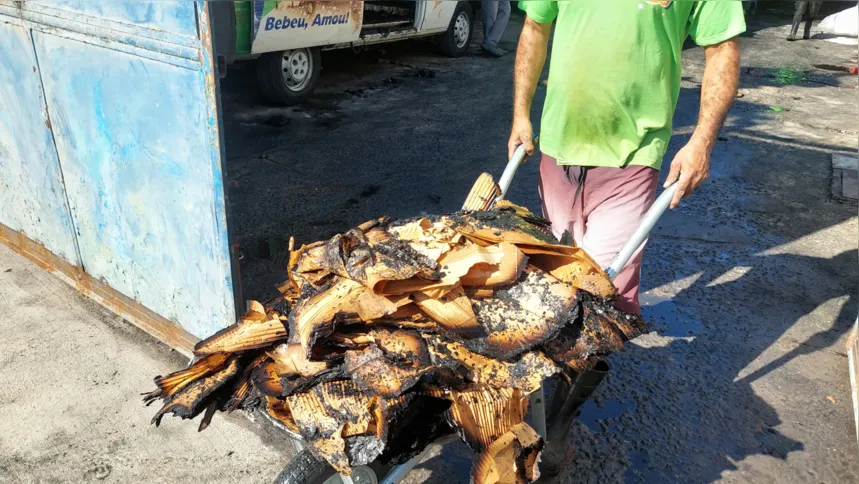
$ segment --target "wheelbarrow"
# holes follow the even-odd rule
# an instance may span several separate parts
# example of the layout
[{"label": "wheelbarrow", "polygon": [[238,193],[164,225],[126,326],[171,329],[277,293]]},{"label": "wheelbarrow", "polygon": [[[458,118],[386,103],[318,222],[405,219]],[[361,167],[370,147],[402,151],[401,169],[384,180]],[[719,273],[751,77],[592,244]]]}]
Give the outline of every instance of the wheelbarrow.
[{"label": "wheelbarrow", "polygon": [[[316,457],[303,443],[301,437],[291,432],[273,419],[268,419],[278,427],[290,433],[294,438],[299,452],[276,477],[274,484],[399,484],[426,456],[432,449],[450,443],[458,438],[455,434],[446,436],[433,442],[417,455],[400,465],[386,465],[376,462],[369,465],[352,468],[352,476],[340,475],[326,462]],[[645,215],[637,229],[617,254],[605,272],[612,281],[644,241],[656,222],[668,207],[677,187],[676,182],[663,191]],[[545,439],[547,435],[544,386],[530,395],[530,414],[535,431]],[[498,183],[501,191],[496,202],[504,198],[511,184],[514,174],[526,156],[525,145],[520,145],[508,163]],[[570,393],[571,404],[578,406],[589,397],[601,378],[599,375],[595,380],[581,383],[577,380]],[[560,429],[560,434],[565,442],[569,429]],[[601,373],[607,372],[607,367]],[[576,385],[582,386],[577,390]]]}]

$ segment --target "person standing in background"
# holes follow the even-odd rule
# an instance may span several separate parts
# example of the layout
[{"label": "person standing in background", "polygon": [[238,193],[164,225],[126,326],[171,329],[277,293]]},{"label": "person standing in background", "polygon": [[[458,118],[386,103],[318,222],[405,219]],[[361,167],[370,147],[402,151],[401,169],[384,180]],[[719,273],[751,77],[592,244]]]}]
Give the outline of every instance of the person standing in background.
[{"label": "person standing in background", "polygon": [[508,53],[506,50],[500,48],[497,44],[500,40],[505,30],[510,17],[511,7],[509,0],[482,0],[482,11],[484,38],[480,48],[492,55],[500,57]]},{"label": "person standing in background", "polygon": [[796,36],[799,26],[804,16],[806,16],[806,21],[804,29],[803,39],[809,39],[812,23],[822,4],[822,1],[798,1],[794,4],[796,8],[793,20],[791,32],[787,40],[789,41],[793,41],[797,40]]}]

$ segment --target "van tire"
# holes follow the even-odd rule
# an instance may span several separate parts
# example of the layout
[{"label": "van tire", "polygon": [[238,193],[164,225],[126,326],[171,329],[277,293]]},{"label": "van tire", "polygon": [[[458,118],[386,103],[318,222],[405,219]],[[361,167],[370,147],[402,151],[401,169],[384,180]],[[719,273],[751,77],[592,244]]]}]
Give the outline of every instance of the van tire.
[{"label": "van tire", "polygon": [[468,51],[474,30],[474,15],[470,5],[466,2],[459,2],[450,21],[447,31],[440,38],[440,46],[443,53],[448,56],[453,57],[460,57]]},{"label": "van tire", "polygon": [[256,73],[257,81],[263,96],[269,101],[276,104],[289,106],[301,103],[310,96],[318,83],[321,72],[321,57],[319,47],[265,53],[257,60]]}]

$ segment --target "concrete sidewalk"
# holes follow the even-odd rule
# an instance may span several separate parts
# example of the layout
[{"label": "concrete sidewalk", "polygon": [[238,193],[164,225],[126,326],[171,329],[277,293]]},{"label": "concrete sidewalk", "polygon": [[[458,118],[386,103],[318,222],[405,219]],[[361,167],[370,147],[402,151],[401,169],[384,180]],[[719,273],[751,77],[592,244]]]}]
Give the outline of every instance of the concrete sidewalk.
[{"label": "concrete sidewalk", "polygon": [[195,424],[166,417],[158,429],[148,422],[157,409],[144,407],[138,395],[153,388],[152,377],[181,368],[188,360],[110,313],[6,247],[0,246],[0,386],[0,483],[113,482],[269,482],[289,458],[291,442],[267,425],[257,425],[241,414],[215,416],[211,427],[198,435]]}]

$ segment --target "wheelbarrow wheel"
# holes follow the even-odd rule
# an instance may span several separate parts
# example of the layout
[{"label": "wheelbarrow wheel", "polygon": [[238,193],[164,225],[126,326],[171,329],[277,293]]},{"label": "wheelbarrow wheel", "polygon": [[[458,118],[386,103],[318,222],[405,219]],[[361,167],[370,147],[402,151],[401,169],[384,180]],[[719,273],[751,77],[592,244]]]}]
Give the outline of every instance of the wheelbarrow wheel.
[{"label": "wheelbarrow wheel", "polygon": [[[338,484],[342,482],[338,473],[326,462],[314,456],[310,450],[305,448],[288,463],[275,479],[274,484]],[[360,466],[353,469],[352,481],[356,484],[378,484],[392,467],[374,463],[367,466]]]}]

